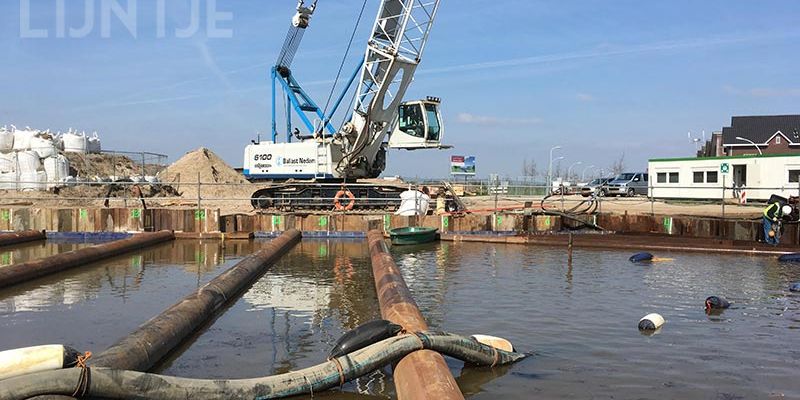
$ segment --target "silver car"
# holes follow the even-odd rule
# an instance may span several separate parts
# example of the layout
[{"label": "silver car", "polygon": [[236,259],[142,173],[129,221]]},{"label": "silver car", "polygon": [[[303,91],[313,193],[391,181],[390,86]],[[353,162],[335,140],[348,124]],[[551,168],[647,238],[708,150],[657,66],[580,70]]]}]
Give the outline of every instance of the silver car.
[{"label": "silver car", "polygon": [[648,174],[640,172],[638,173],[624,173],[620,174],[607,184],[607,191],[606,195],[611,196],[625,196],[632,197],[638,194],[641,195],[648,195]]},{"label": "silver car", "polygon": [[605,185],[610,181],[614,179],[612,176],[608,178],[597,178],[586,184],[582,186],[580,192],[583,197],[590,197],[593,193],[599,196],[604,196],[607,194]]}]

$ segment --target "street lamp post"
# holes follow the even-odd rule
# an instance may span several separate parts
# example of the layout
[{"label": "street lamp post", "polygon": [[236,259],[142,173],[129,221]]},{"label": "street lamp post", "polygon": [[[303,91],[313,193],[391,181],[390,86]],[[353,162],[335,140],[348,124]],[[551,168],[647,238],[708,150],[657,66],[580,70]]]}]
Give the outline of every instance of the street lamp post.
[{"label": "street lamp post", "polygon": [[582,163],[581,161],[577,161],[568,167],[566,178],[569,180],[571,176],[571,169],[576,166],[579,165],[583,164]]},{"label": "street lamp post", "polygon": [[552,189],[552,173],[553,155],[553,151],[556,150],[561,149],[561,145],[556,145],[558,146],[555,146],[550,149],[550,153],[548,171],[548,178],[547,180],[548,188],[545,190],[549,193]]},{"label": "street lamp post", "polygon": [[584,168],[581,176],[581,180],[584,181],[586,180],[585,176],[588,169],[595,168],[595,166],[594,165],[590,165]]},{"label": "street lamp post", "polygon": [[750,143],[755,146],[758,151],[759,155],[763,155],[762,151],[761,150],[756,143],[751,140],[741,137],[736,137],[737,140],[744,141]]}]

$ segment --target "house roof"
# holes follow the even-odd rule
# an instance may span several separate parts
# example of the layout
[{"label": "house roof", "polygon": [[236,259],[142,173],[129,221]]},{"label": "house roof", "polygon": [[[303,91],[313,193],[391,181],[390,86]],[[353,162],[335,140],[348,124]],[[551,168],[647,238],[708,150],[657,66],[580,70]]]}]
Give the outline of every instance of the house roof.
[{"label": "house roof", "polygon": [[800,144],[800,137],[795,138],[793,133],[796,129],[800,134],[800,115],[776,115],[772,116],[733,116],[730,127],[724,127],[722,133],[724,146],[735,145],[740,145],[747,146],[747,143],[736,139],[736,137],[741,137],[749,139],[758,144],[767,144],[769,140],[779,132],[792,144]]}]

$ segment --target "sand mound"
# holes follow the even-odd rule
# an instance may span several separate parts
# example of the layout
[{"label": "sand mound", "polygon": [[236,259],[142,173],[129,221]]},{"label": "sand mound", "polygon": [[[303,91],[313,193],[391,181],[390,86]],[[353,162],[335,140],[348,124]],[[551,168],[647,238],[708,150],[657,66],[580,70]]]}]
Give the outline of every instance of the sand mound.
[{"label": "sand mound", "polygon": [[213,152],[205,148],[200,148],[185,155],[159,174],[159,178],[163,183],[168,183],[177,188],[183,198],[192,199],[197,199],[198,176],[203,199],[212,199],[229,200],[249,198],[253,190],[252,185],[239,173],[227,164]]}]

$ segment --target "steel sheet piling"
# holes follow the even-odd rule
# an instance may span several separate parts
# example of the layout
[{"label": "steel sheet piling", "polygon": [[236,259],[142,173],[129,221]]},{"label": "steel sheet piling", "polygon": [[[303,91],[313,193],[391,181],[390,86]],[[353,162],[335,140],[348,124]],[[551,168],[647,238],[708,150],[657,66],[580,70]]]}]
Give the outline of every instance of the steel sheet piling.
[{"label": "steel sheet piling", "polygon": [[92,366],[141,371],[147,371],[157,364],[194,332],[216,316],[225,305],[235,299],[258,279],[302,238],[298,230],[290,230],[273,240],[263,249],[247,257],[193,293],[181,300],[141,326],[135,331],[93,359]]},{"label": "steel sheet piling", "polygon": [[[426,331],[428,327],[403,278],[387,249],[382,231],[373,230],[368,233],[368,240],[375,283],[382,317],[403,327],[408,331]],[[400,360],[394,368],[394,378],[398,399],[464,399],[442,356],[438,353],[428,350],[422,350],[413,353]]]},{"label": "steel sheet piling", "polygon": [[24,231],[22,232],[18,232],[4,233],[0,234],[0,247],[14,245],[29,242],[42,240],[46,239],[46,231]]},{"label": "steel sheet piling", "polygon": [[128,252],[141,249],[159,243],[175,239],[173,232],[164,231],[155,233],[143,233],[130,238],[59,254],[41,259],[0,268],[0,288],[7,287],[93,262],[113,257]]}]

